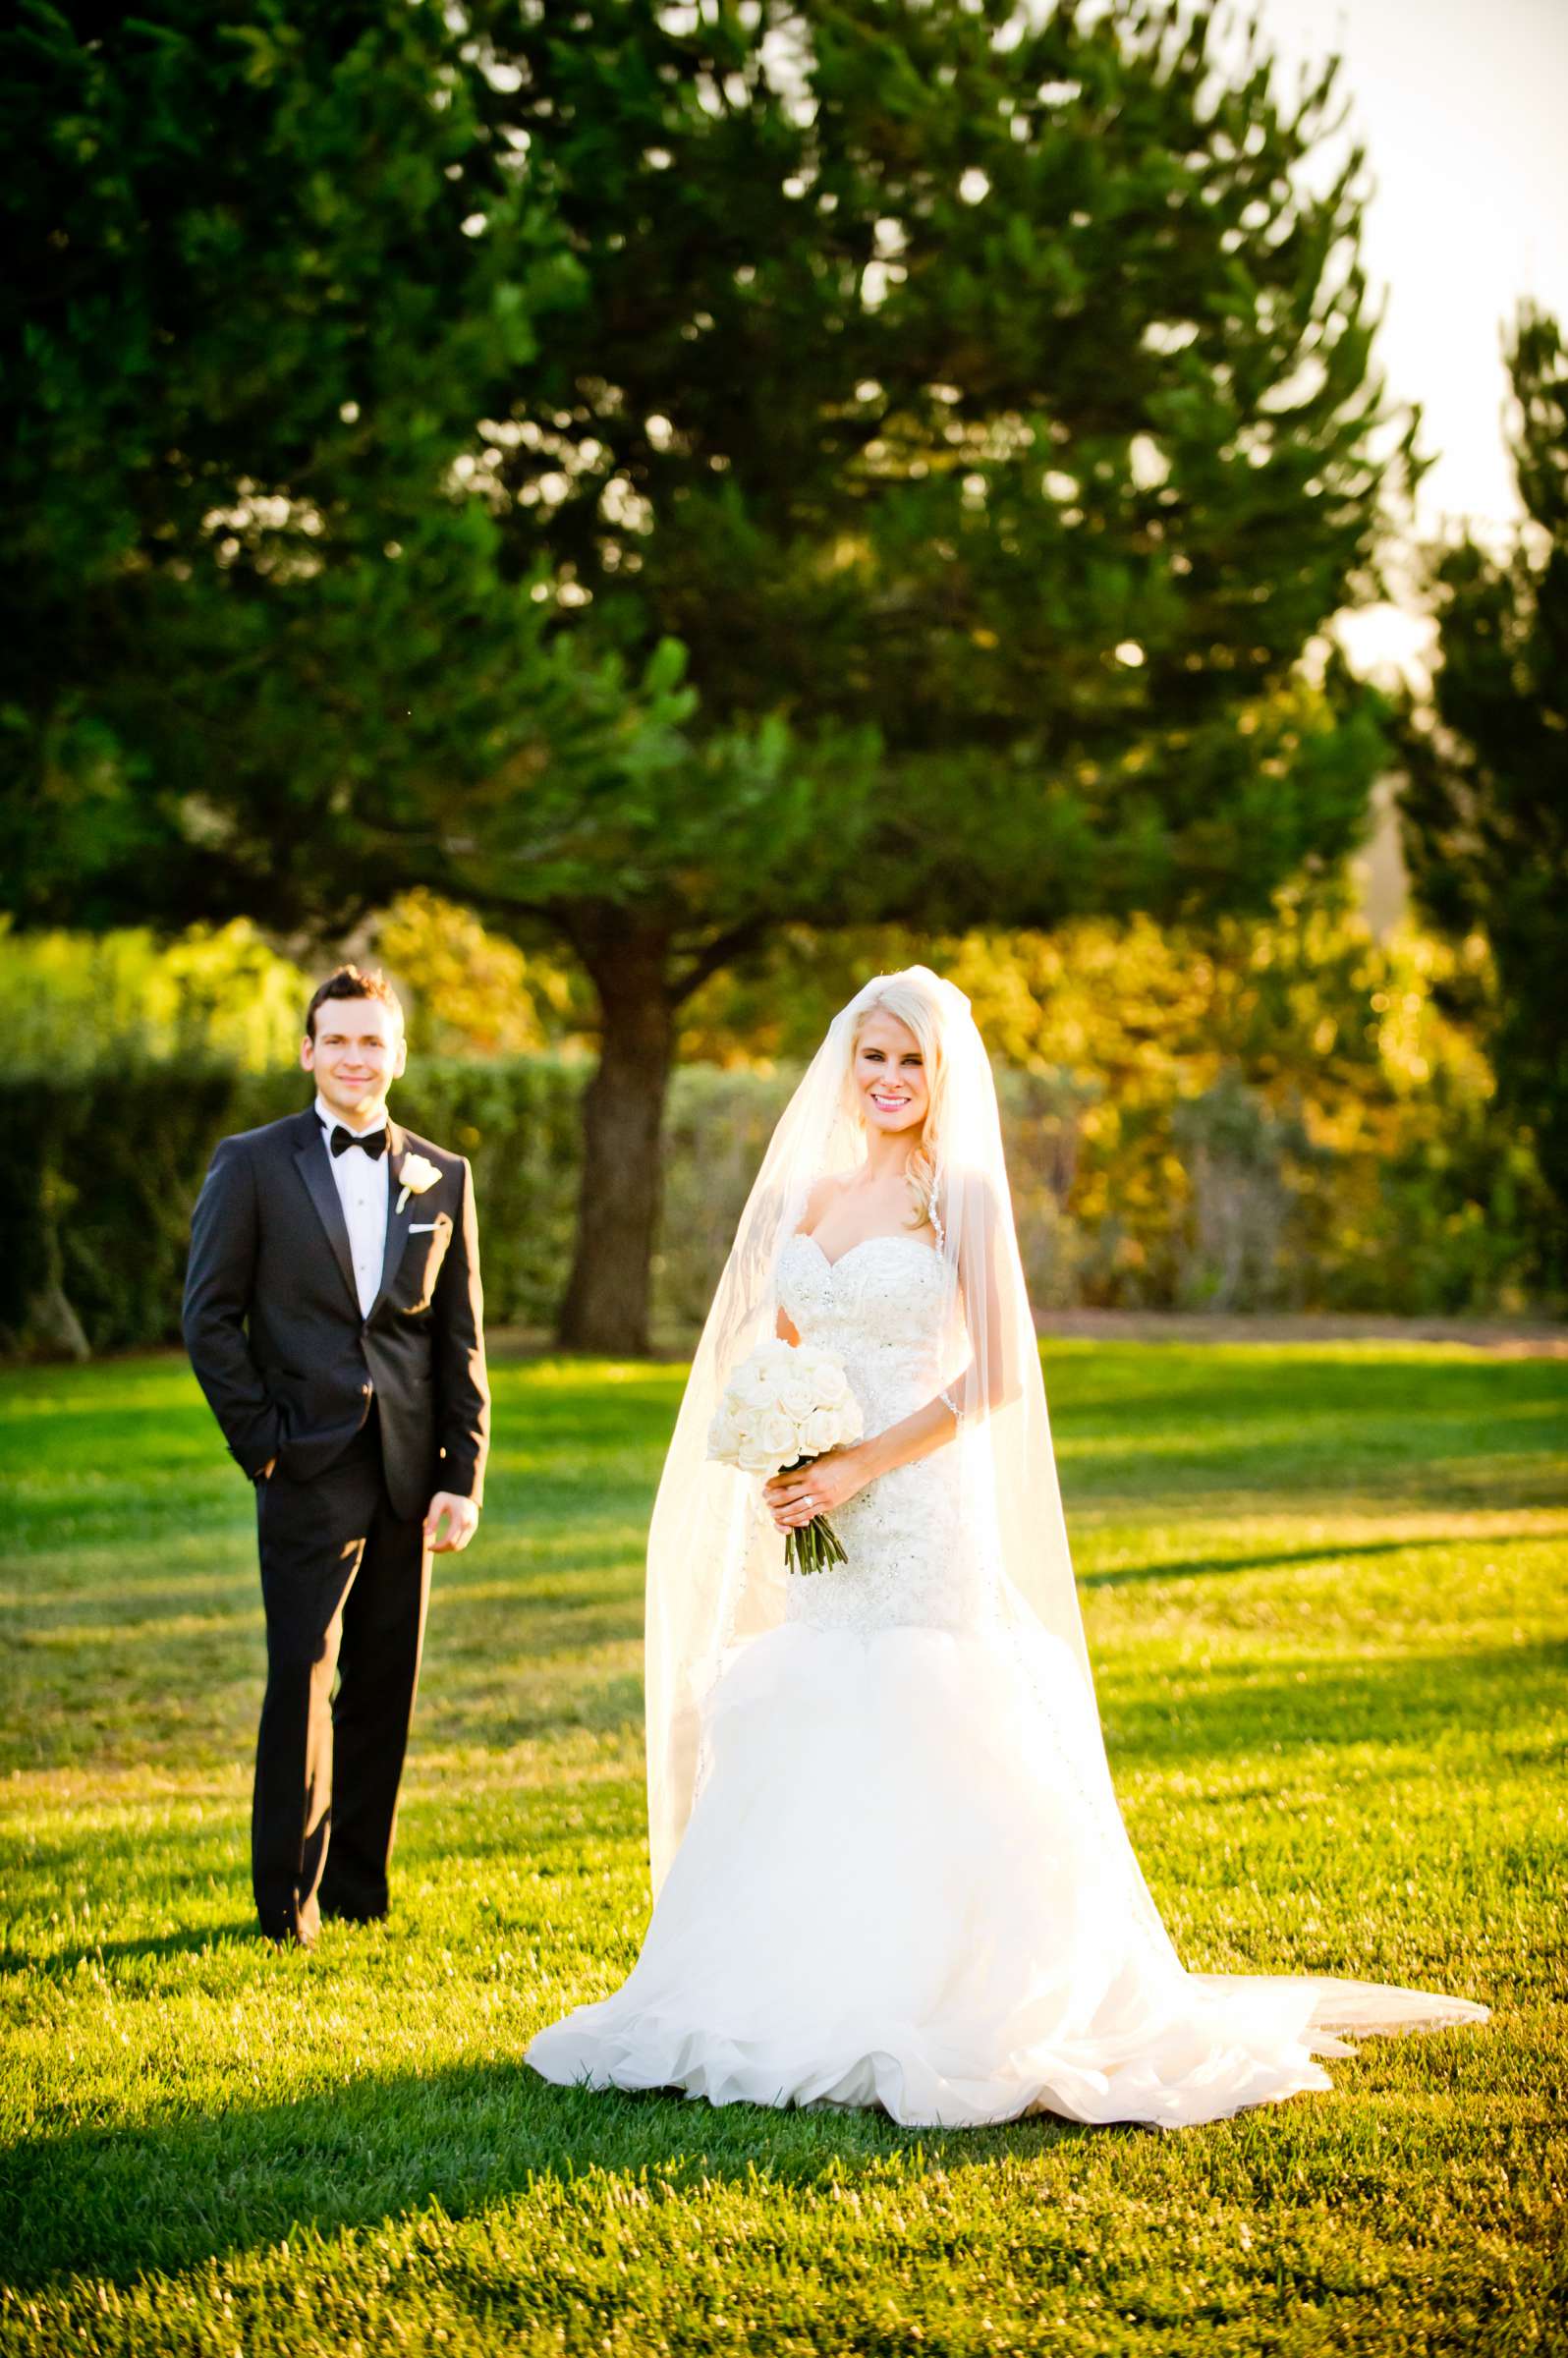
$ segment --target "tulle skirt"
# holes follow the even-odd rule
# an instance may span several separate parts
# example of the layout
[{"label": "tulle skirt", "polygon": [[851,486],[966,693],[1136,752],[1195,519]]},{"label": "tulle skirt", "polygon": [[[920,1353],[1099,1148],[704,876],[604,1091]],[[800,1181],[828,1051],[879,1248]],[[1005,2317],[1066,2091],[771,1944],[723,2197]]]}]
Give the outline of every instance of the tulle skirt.
[{"label": "tulle skirt", "polygon": [[631,2090],[672,2089],[721,2105],[880,2106],[904,2125],[963,2127],[1046,2111],[1082,2123],[1136,2122],[1175,2130],[1333,2085],[1316,2056],[1355,2053],[1336,2033],[1412,2032],[1487,2019],[1484,2003],[1328,1978],[1188,1974],[1142,1890],[1131,1889],[1126,1832],[1087,1793],[1062,1731],[1087,1701],[1078,1673],[1049,1644],[1029,1655],[984,1636],[901,1626],[865,1635],[787,1623],[742,1648],[707,1700],[705,1776],[634,1970],[619,1992],[538,2033],[526,2057],[548,2081]]}]

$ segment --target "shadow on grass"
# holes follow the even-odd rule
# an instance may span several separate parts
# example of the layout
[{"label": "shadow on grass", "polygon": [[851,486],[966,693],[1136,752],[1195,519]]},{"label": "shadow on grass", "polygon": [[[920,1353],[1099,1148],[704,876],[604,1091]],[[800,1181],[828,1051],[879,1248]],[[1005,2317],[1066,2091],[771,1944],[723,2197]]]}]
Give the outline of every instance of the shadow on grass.
[{"label": "shadow on grass", "polygon": [[1555,1712],[1568,1662],[1568,1640],[1544,1639],[1533,1644],[1368,1660],[1364,1665],[1309,1663],[1301,1676],[1261,1678],[1252,1663],[1195,1674],[1191,1692],[1171,1693],[1164,1701],[1142,1694],[1107,1700],[1113,1682],[1100,1679],[1112,1767],[1199,1765],[1262,1751],[1288,1751],[1310,1746],[1420,1744],[1438,1741],[1459,1729],[1492,1730],[1525,1724],[1533,1707]]},{"label": "shadow on grass", "polygon": [[82,1968],[166,1962],[180,1957],[205,1955],[233,1941],[252,1942],[256,1935],[252,1918],[239,1918],[218,1925],[168,1936],[91,1941],[50,1951],[45,1956],[13,1947],[0,1948],[0,1973],[27,1974],[34,1979],[58,1983],[68,1981]]},{"label": "shadow on grass", "polygon": [[1204,1487],[1217,1494],[1365,1489],[1398,1495],[1417,1486],[1428,1503],[1495,1488],[1499,1504],[1523,1503],[1516,1489],[1528,1467],[1530,1503],[1565,1496],[1561,1452],[1568,1448],[1568,1375],[1558,1363],[1391,1365],[1359,1359],[1246,1371],[1225,1357],[1192,1364],[1174,1383],[1146,1366],[1085,1368],[1053,1404],[1052,1418],[1068,1507],[1125,1495],[1144,1504]]},{"label": "shadow on grass", "polygon": [[1424,1426],[1461,1419],[1490,1426],[1551,1409],[1560,1419],[1568,1408],[1568,1374],[1559,1362],[1417,1356],[1388,1360],[1355,1349],[1318,1353],[1287,1351],[1263,1360],[1204,1345],[1175,1357],[1147,1351],[1093,1353],[1055,1372],[1053,1418],[1084,1433],[1140,1426],[1159,1431],[1175,1424],[1200,1430],[1204,1419],[1248,1424],[1271,1412],[1287,1412],[1306,1424],[1318,1414],[1334,1421],[1346,1417],[1405,1431],[1419,1443]]},{"label": "shadow on grass", "polygon": [[[644,1597],[642,1557],[615,1567],[624,1543],[619,1529],[601,1538],[593,1534],[519,1556],[512,1534],[500,1530],[489,1560],[467,1565],[459,1574],[440,1564],[431,1609],[466,1626],[476,1613],[501,1612],[526,1629],[529,1654],[578,1651],[607,1638],[642,1637]],[[25,1637],[104,1633],[116,1647],[160,1637],[167,1622],[260,1622],[261,1600],[251,1534],[238,1561],[214,1569],[195,1568],[183,1578],[138,1584],[133,1610],[126,1611],[125,1560],[74,1578],[57,1589],[29,1586],[25,1600]]]},{"label": "shadow on grass", "polygon": [[[1309,1547],[1264,1552],[1224,1554],[1185,1559],[1162,1559],[1076,1574],[1080,1589],[1108,1588],[1137,1582],[1191,1578],[1210,1574],[1241,1573],[1307,1565],[1329,1565],[1344,1560],[1407,1552],[1426,1544],[1442,1544],[1405,1538],[1346,1544],[1325,1541]],[[1519,1543],[1504,1539],[1486,1542],[1490,1547]]]},{"label": "shadow on grass", "polygon": [[503,2059],[365,2081],[290,2103],[172,2116],[131,2128],[78,2128],[0,2152],[0,2244],[15,2290],[36,2289],[64,2274],[91,2274],[125,2283],[145,2270],[178,2272],[311,2230],[323,2235],[369,2226],[438,2204],[453,2218],[493,2206],[544,2177],[568,2184],[596,2171],[693,2189],[713,2178],[803,2186],[897,2164],[951,2171],[1015,2155],[1029,2158],[1091,2134],[1122,2140],[1161,2134],[1133,2123],[1095,2130],[1045,2114],[984,2130],[904,2130],[880,2112],[777,2110],[743,2104],[719,2108],[669,2094],[628,2095],[550,2086],[515,2055]]}]

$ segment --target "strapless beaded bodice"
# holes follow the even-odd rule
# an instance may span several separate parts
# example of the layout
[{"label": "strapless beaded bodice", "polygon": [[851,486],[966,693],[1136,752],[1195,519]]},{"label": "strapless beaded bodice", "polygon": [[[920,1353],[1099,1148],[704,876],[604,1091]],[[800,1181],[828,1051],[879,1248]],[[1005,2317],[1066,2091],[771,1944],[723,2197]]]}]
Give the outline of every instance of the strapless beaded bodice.
[{"label": "strapless beaded bodice", "polygon": [[[797,1233],[787,1241],[778,1264],[778,1299],[803,1341],[836,1352],[863,1412],[867,1436],[877,1434],[927,1403],[942,1387],[949,1303],[948,1271],[940,1254],[914,1237],[877,1236],[850,1249],[831,1263],[812,1238]],[[879,1478],[833,1514],[832,1523],[849,1556],[847,1564],[787,1581],[786,1618],[817,1626],[862,1630],[903,1625],[960,1627],[973,1620],[975,1601],[960,1531],[954,1452],[950,1445]]]},{"label": "strapless beaded bodice", "polygon": [[876,1236],[829,1262],[812,1239],[799,1232],[788,1240],[779,1261],[778,1298],[803,1339],[839,1354],[865,1414],[867,1432],[877,1432],[928,1399],[941,1382],[940,1351],[948,1290],[946,1265],[938,1252],[914,1237]]}]

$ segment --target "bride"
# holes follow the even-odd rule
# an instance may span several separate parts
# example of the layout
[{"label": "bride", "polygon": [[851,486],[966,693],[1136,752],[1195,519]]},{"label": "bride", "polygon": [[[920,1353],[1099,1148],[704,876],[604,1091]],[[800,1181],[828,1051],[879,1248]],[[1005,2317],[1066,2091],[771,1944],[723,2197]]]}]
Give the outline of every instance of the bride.
[{"label": "bride", "polygon": [[[867,984],[838,1016],[780,1121],[745,1209],[692,1370],[650,1525],[646,1623],[648,1808],[655,1907],[636,1967],[619,1991],[538,2033],[526,2059],[551,2082],[676,2090],[719,2104],[879,2105],[906,2125],[961,2127],[1044,2111],[1087,2123],[1198,2124],[1333,2083],[1315,2056],[1355,2053],[1335,2033],[1396,2033],[1487,2020],[1481,2002],[1353,1980],[1188,1973],[1175,1952],[1131,1848],[1108,1772],[1063,1523],[1038,1356],[1015,1237],[991,1070],[964,994],[920,965]],[[765,1485],[704,1455],[727,1375],[772,1333],[837,1352],[864,1414],[865,1439]],[[786,1572],[782,1535],[825,1511],[848,1561],[808,1575]]]}]

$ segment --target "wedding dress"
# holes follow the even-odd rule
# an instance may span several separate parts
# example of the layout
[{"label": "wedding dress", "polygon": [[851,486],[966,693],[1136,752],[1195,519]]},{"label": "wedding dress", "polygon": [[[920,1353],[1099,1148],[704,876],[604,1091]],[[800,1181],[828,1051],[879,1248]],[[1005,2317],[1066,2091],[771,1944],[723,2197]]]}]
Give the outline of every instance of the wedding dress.
[{"label": "wedding dress", "polygon": [[[1480,2001],[1344,1979],[1188,1973],[1175,1952],[1128,1839],[1109,1773],[1071,1571],[1034,1330],[1016,1248],[990,1070],[963,995],[920,968],[868,986],[837,1020],[773,1137],[694,1364],[650,1532],[648,1606],[649,1825],[656,1902],[636,1967],[618,1992],[538,2033],[526,2059],[553,2083],[677,2090],[720,2104],[879,2105],[905,2125],[962,2127],[1045,2111],[1084,2123],[1140,2122],[1172,2130],[1333,2084],[1316,2057],[1355,2053],[1338,2034],[1427,2031],[1489,2018]],[[832,1514],[848,1561],[809,1575],[789,1573],[756,1483],[704,1461],[706,1428],[728,1374],[782,1312],[805,1342],[837,1352],[872,1435],[939,1397],[961,1412],[954,1439],[871,1482]],[[943,1117],[934,1137],[938,1250],[916,1234],[872,1236],[830,1260],[799,1221],[812,1180],[865,1151],[842,1109],[857,1012],[911,976],[942,1013]]]}]

